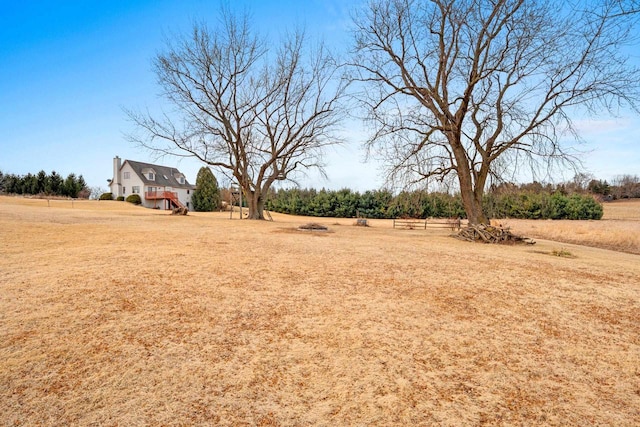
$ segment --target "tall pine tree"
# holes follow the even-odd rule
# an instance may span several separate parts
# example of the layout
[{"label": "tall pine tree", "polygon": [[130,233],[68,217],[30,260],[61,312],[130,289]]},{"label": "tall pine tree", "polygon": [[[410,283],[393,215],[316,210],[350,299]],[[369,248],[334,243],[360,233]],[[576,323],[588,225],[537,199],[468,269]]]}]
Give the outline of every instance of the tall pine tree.
[{"label": "tall pine tree", "polygon": [[220,205],[220,192],[216,178],[208,167],[201,167],[197,175],[196,182],[196,189],[193,193],[191,199],[194,211],[206,212],[210,212],[218,209]]}]

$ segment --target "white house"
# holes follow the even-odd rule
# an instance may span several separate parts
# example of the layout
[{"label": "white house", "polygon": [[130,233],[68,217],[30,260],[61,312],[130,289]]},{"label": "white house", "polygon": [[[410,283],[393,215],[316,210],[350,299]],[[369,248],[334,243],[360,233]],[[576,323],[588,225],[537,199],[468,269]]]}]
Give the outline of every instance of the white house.
[{"label": "white house", "polygon": [[185,175],[175,168],[128,160],[122,161],[117,155],[113,160],[113,177],[110,181],[110,190],[114,198],[122,196],[126,197],[132,194],[139,194],[144,207],[166,210],[178,207],[184,207],[191,208],[191,195],[195,187],[187,181]]}]

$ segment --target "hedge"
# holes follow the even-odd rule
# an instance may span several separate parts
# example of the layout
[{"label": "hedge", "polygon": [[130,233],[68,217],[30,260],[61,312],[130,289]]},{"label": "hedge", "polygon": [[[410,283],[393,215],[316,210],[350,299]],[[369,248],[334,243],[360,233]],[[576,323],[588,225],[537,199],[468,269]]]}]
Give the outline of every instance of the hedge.
[{"label": "hedge", "polygon": [[[287,214],[322,217],[354,217],[359,216],[369,218],[449,218],[453,217],[466,218],[461,196],[444,193],[428,193],[424,191],[402,192],[396,195],[387,190],[369,191],[361,194],[345,188],[339,191],[307,189],[282,189],[270,192],[265,207],[269,210]],[[485,213],[491,218],[548,219],[601,219],[603,214],[602,205],[589,195],[566,195],[557,191],[552,193],[548,192],[519,191],[502,194],[487,194],[482,202]]]}]

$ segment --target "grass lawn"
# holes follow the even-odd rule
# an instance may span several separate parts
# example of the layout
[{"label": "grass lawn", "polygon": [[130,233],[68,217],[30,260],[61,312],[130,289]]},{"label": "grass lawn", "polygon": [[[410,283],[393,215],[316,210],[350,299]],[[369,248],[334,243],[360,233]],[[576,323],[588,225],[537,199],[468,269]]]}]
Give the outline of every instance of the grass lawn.
[{"label": "grass lawn", "polygon": [[[351,219],[312,219],[330,228],[327,232],[298,231],[297,227],[311,219],[274,214],[274,222],[229,220],[229,213],[194,213],[177,217],[120,202],[58,201],[0,197],[0,425],[79,425],[114,426],[163,425],[325,425],[416,425],[471,426],[479,425],[640,426],[640,260],[638,246],[640,203],[606,204],[604,221],[573,222],[567,221],[509,222],[515,232],[535,232],[536,246],[499,246],[464,242],[450,237],[448,229],[393,230],[390,220],[373,220],[370,227],[355,227]],[[592,247],[612,236],[611,250]]]}]

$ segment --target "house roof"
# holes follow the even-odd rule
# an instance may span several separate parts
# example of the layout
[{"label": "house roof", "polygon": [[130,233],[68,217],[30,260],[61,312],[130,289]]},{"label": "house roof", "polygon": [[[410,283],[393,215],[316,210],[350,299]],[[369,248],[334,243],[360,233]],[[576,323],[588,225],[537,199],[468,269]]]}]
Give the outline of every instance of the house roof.
[{"label": "house roof", "polygon": [[[190,189],[194,189],[196,187],[188,182],[185,175],[175,168],[174,168],[129,160],[124,160],[122,167],[128,163],[144,184],[162,187],[169,187]],[[155,180],[149,180],[147,175],[142,172],[151,169],[155,172]],[[179,175],[185,178],[184,184],[180,184],[178,180]]]}]

